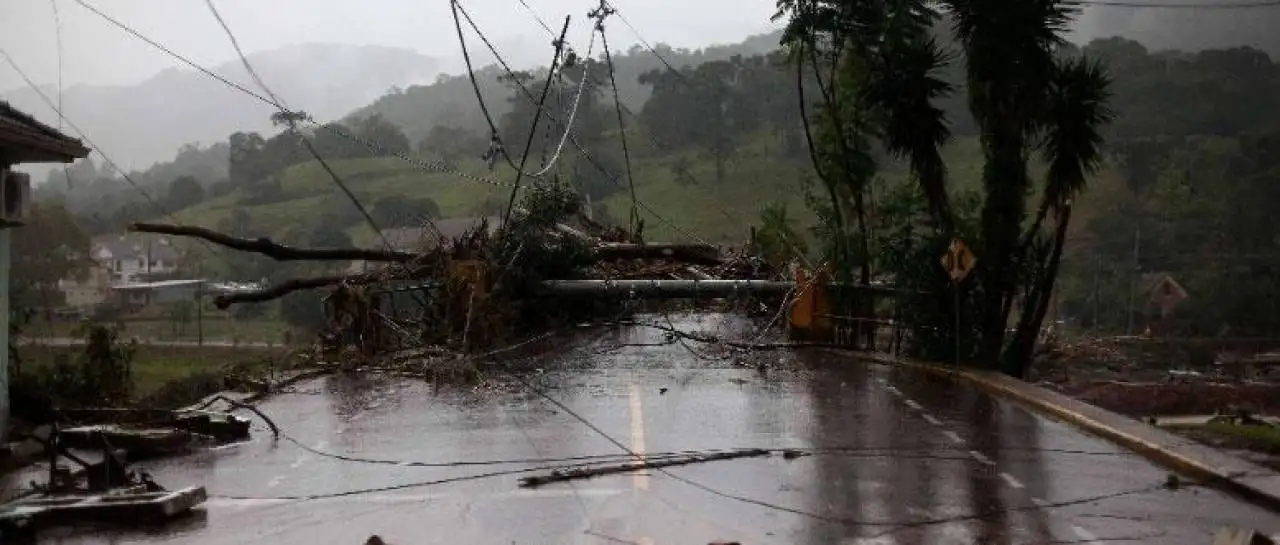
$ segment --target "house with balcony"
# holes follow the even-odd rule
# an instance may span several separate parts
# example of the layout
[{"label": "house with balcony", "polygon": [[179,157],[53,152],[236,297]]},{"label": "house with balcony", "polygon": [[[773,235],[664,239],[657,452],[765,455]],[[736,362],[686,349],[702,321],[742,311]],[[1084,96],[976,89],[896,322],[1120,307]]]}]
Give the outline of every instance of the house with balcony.
[{"label": "house with balcony", "polygon": [[92,260],[109,273],[113,284],[130,283],[167,278],[177,272],[180,255],[168,237],[145,234],[132,233],[124,235],[108,235],[94,238],[91,242],[90,255]]}]

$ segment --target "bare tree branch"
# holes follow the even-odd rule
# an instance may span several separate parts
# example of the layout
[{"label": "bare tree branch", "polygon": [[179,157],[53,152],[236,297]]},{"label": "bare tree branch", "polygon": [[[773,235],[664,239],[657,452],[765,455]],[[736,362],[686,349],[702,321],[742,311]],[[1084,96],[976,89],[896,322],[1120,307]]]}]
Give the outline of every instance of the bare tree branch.
[{"label": "bare tree branch", "polygon": [[384,271],[351,275],[338,275],[306,278],[290,279],[262,290],[248,292],[219,295],[213,299],[217,309],[223,310],[237,303],[256,303],[269,301],[277,299],[296,291],[308,290],[343,284],[355,284],[359,285],[383,282],[390,278]]},{"label": "bare tree branch", "polygon": [[289,247],[275,242],[267,238],[250,239],[234,237],[201,227],[165,224],[136,223],[129,226],[130,231],[197,238],[238,250],[258,253],[279,261],[300,261],[304,260],[327,261],[358,260],[388,262],[408,262],[423,257],[419,254],[394,251],[354,248],[318,249]]},{"label": "bare tree branch", "polygon": [[717,248],[703,244],[655,243],[642,244],[620,243],[606,243],[597,243],[593,250],[594,255],[597,260],[630,259],[667,259],[700,265],[719,265],[724,264]]}]

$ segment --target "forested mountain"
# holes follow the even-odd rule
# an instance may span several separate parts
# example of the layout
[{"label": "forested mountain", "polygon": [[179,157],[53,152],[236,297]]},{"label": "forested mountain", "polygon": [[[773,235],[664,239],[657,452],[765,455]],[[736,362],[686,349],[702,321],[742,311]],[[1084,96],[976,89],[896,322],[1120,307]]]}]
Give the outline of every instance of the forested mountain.
[{"label": "forested mountain", "polygon": [[[425,137],[433,127],[440,126],[477,130],[486,126],[467,76],[442,76],[430,85],[412,86],[400,92],[391,93],[350,114],[347,119],[363,118],[376,113],[395,122],[415,141]],[[696,66],[708,61],[725,60],[737,55],[748,57],[767,53],[778,48],[779,32],[749,37],[739,44],[712,46],[700,49],[674,48],[664,44],[654,44],[655,50],[674,67]],[[613,57],[621,101],[630,109],[639,111],[652,90],[639,82],[640,74],[664,67],[660,59],[637,44],[625,52],[616,52]],[[506,103],[507,87],[497,79],[505,73],[498,65],[491,65],[477,69],[476,78],[482,94],[491,106],[491,114],[498,118],[510,109]],[[598,46],[593,56],[603,60],[603,55]],[[578,51],[583,56],[587,51]]]}]

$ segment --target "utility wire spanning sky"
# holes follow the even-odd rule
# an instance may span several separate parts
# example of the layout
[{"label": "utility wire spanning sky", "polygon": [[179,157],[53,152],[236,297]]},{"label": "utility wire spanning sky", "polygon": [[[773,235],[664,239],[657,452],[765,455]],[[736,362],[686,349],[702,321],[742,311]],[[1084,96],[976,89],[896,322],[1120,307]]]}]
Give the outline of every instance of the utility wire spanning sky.
[{"label": "utility wire spanning sky", "polygon": [[[217,0],[218,6],[249,53],[305,43],[332,43],[385,46],[409,49],[440,60],[443,71],[460,72],[459,48],[452,34],[448,0]],[[132,85],[175,65],[171,58],[126,35],[71,0],[0,0],[0,20],[6,23],[0,42],[39,84],[57,84],[58,56],[53,2],[57,2],[62,24],[64,84]],[[1280,9],[1138,9],[1091,6],[1078,21],[1076,39],[1129,33],[1160,48],[1180,45],[1188,27],[1205,36],[1188,36],[1187,47],[1217,46],[1220,41],[1267,47],[1251,34],[1270,35],[1271,24],[1256,24],[1260,20],[1280,22]],[[779,27],[768,20],[775,10],[775,0],[611,0],[649,42],[692,48],[739,41],[747,36]],[[234,60],[234,55],[202,0],[85,0],[90,4],[203,65],[212,66]],[[543,63],[549,47],[544,31],[518,0],[468,0],[466,6],[512,62],[523,67]],[[525,0],[548,24],[558,27],[566,13],[575,17],[569,40],[575,44],[588,34],[586,13],[597,0]],[[612,48],[625,50],[638,41],[626,28],[615,28]],[[0,92],[23,86],[19,78],[8,70],[0,70]],[[1177,0],[1179,4],[1239,4],[1246,0]],[[1242,23],[1251,21],[1257,32],[1240,34]],[[1132,0],[1132,3],[1176,3],[1172,0]],[[477,61],[486,65],[493,59],[481,58]]]},{"label": "utility wire spanning sky", "polygon": [[[336,43],[407,48],[441,60],[446,71],[460,71],[460,55],[446,0],[217,0],[217,5],[249,53],[304,43]],[[123,85],[136,83],[175,65],[173,60],[119,30],[71,0],[0,0],[0,21],[6,22],[0,42],[37,83],[56,84],[58,55],[52,2],[57,1],[62,24],[65,84]],[[768,20],[774,11],[774,0],[611,0],[650,43],[663,42],[684,48],[742,41],[745,36],[778,28]],[[202,0],[84,0],[91,5],[199,63],[210,66],[234,60],[234,53]],[[551,50],[545,32],[517,0],[470,0],[465,3],[485,32],[518,64],[544,63]],[[595,6],[596,0],[525,0],[545,21],[558,28],[566,15],[573,15],[570,42],[585,40],[589,32],[586,13]],[[616,23],[611,47],[624,50],[638,42],[626,27]],[[9,71],[0,69],[0,91],[23,86],[21,80]]]}]

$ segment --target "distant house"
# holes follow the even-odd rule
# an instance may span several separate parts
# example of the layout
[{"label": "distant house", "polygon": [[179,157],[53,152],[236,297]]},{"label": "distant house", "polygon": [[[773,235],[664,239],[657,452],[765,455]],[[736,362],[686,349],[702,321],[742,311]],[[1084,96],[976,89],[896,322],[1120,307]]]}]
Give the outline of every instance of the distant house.
[{"label": "distant house", "polygon": [[[408,252],[427,252],[439,247],[442,241],[451,241],[478,227],[482,220],[487,220],[490,234],[496,233],[503,219],[499,216],[467,217],[439,219],[434,221],[434,229],[430,226],[383,229],[382,234],[394,250]],[[349,275],[373,271],[381,268],[384,264],[361,261],[353,261],[346,271]],[[384,243],[378,238],[373,245],[381,249]]]},{"label": "distant house", "polygon": [[180,256],[168,237],[140,234],[108,235],[94,238],[91,242],[91,258],[101,267],[110,272],[113,281],[126,283],[168,276],[177,271]]},{"label": "distant house", "polygon": [[81,277],[59,280],[58,287],[63,294],[66,306],[81,311],[90,309],[106,301],[110,293],[112,281],[111,273],[106,268],[94,266],[89,268],[85,274]]},{"label": "distant house", "polygon": [[1172,326],[1172,316],[1175,306],[1189,297],[1188,291],[1168,273],[1162,272],[1143,273],[1139,278],[1138,295],[1143,299],[1143,313],[1147,322],[1147,328],[1154,333],[1166,331]]}]

